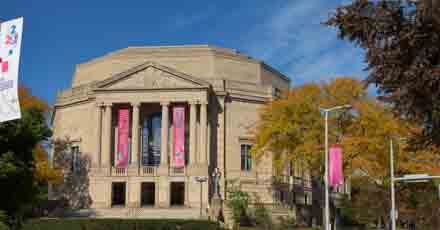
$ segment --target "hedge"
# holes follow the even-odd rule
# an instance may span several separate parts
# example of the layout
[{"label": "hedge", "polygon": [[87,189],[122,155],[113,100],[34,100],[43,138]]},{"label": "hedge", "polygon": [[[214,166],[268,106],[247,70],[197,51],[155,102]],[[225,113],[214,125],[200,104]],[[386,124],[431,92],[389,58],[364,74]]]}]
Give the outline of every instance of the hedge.
[{"label": "hedge", "polygon": [[216,230],[220,229],[216,223],[208,221],[196,220],[160,220],[138,219],[37,219],[35,220],[31,220],[24,224],[22,230]]}]

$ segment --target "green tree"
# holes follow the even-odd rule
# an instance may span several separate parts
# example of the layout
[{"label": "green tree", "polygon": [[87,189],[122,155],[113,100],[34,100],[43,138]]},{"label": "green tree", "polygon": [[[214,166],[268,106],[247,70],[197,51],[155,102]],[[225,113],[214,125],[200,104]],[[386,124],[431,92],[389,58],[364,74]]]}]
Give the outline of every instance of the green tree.
[{"label": "green tree", "polygon": [[234,229],[238,229],[239,228],[241,224],[247,224],[249,218],[248,217],[248,211],[250,199],[250,195],[246,192],[242,191],[239,182],[235,181],[229,181],[228,186],[227,192],[228,198],[226,202],[226,205],[231,209],[232,213],[232,217],[234,224]]},{"label": "green tree", "polygon": [[37,146],[48,139],[51,135],[51,131],[48,126],[46,117],[48,109],[43,108],[46,103],[38,104],[28,101],[37,99],[31,95],[28,89],[21,87],[19,92],[19,96],[21,101],[22,117],[21,119],[0,123],[0,184],[1,188],[0,195],[0,210],[5,210],[7,215],[15,217],[19,217],[21,208],[33,202],[37,196],[39,190],[38,185],[35,181],[35,166],[34,151]]},{"label": "green tree", "polygon": [[[322,175],[319,171],[322,167],[324,147],[324,120],[319,108],[330,107],[343,104],[351,104],[354,108],[349,111],[334,111],[329,118],[330,130],[330,143],[340,143],[344,149],[345,170],[351,170],[362,166],[364,157],[372,158],[377,155],[378,159],[383,157],[383,153],[387,152],[388,148],[387,144],[390,136],[405,136],[408,132],[407,125],[399,120],[394,118],[390,110],[382,105],[373,98],[367,96],[366,90],[360,81],[350,78],[338,78],[327,83],[319,84],[312,83],[297,87],[286,93],[285,98],[273,101],[262,109],[259,121],[254,132],[255,145],[252,151],[258,160],[264,154],[271,153],[275,154],[276,166],[281,170],[291,161],[300,161],[310,168],[316,177]],[[371,174],[377,173],[376,169],[370,168],[364,168]]]},{"label": "green tree", "polygon": [[[354,107],[349,111],[340,111],[332,113],[329,120],[330,132],[330,143],[339,143],[343,149],[344,171],[346,175],[351,177],[353,185],[361,191],[353,194],[354,205],[351,210],[358,211],[355,216],[360,222],[388,218],[389,182],[389,141],[391,137],[410,137],[421,132],[418,126],[395,117],[390,107],[368,96],[366,90],[361,82],[350,78],[338,78],[332,81],[321,84],[308,84],[297,87],[286,93],[284,98],[272,102],[263,108],[260,114],[260,118],[254,133],[255,144],[252,150],[257,159],[266,154],[274,155],[276,168],[281,172],[290,162],[300,162],[310,169],[316,179],[323,175],[322,169],[324,152],[324,120],[319,108],[350,103]],[[440,174],[440,168],[438,164],[440,160],[439,149],[434,146],[428,148],[418,149],[408,143],[398,143],[396,155],[396,175],[419,173]],[[407,188],[398,189],[402,200],[408,199]],[[371,212],[364,210],[366,206],[371,207]]]},{"label": "green tree", "polygon": [[367,83],[377,85],[382,100],[392,103],[394,111],[406,119],[416,121],[424,127],[424,132],[419,136],[418,140],[421,144],[440,143],[440,45],[440,11],[439,1],[433,0],[422,0],[418,1],[408,0],[397,1],[393,0],[355,0],[351,3],[337,8],[335,14],[330,17],[326,24],[338,29],[340,38],[348,40],[365,50],[365,59],[368,65],[368,74]]}]

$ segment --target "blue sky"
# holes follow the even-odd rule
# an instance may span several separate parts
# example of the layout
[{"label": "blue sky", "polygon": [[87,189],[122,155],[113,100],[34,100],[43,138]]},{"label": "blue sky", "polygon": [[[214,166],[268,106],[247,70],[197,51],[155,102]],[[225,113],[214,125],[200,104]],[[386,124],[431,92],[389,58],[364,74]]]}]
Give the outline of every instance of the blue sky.
[{"label": "blue sky", "polygon": [[80,0],[71,1],[49,0],[13,0],[3,2],[0,11],[0,20],[9,20],[20,16],[24,17],[24,28],[20,78],[21,83],[31,88],[34,94],[43,98],[51,103],[55,101],[56,92],[69,86],[75,65],[115,50],[131,46],[177,45],[190,44],[207,44],[234,49],[264,61],[289,76],[292,80],[293,85],[345,76],[365,77],[362,51],[347,42],[338,40],[335,30],[320,25],[339,4],[345,3],[349,0],[262,0],[182,1],[146,1],[126,0],[122,1]]}]

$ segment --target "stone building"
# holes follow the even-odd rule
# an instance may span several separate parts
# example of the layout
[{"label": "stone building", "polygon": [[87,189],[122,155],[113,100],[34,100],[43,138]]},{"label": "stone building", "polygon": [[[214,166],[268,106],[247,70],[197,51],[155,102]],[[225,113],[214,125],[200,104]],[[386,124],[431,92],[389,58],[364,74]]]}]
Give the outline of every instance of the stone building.
[{"label": "stone building", "polygon": [[[69,138],[72,142],[72,152],[89,156],[92,160],[89,176],[89,191],[92,202],[91,207],[97,215],[107,217],[151,217],[188,218],[198,217],[200,205],[204,214],[211,208],[215,190],[213,172],[219,171],[219,197],[225,200],[225,189],[231,180],[239,181],[243,190],[258,195],[260,201],[272,207],[284,216],[295,202],[307,206],[311,204],[310,180],[305,180],[300,171],[275,179],[270,156],[257,162],[249,155],[252,144],[250,131],[257,121],[259,108],[279,96],[282,91],[289,89],[289,78],[260,61],[233,50],[203,45],[191,46],[133,47],[120,50],[78,65],[74,74],[71,87],[59,93],[54,108],[53,120],[54,138]],[[208,180],[200,184],[196,179],[204,176]],[[296,185],[302,192],[293,192]]]}]

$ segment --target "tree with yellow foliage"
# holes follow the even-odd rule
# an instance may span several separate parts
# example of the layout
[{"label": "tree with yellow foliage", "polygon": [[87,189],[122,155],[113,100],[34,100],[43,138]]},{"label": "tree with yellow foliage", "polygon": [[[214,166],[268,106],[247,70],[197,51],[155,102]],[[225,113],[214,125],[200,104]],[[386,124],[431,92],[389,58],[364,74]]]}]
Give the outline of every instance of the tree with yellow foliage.
[{"label": "tree with yellow foliage", "polygon": [[[330,144],[340,143],[343,150],[344,171],[346,176],[352,178],[353,184],[356,188],[356,183],[367,184],[374,188],[365,191],[375,191],[376,197],[366,201],[372,205],[383,204],[372,215],[376,218],[386,219],[388,215],[388,207],[389,163],[389,144],[390,138],[404,137],[410,139],[421,132],[419,127],[395,116],[389,106],[378,101],[373,97],[369,96],[363,83],[355,79],[344,77],[320,84],[312,83],[296,87],[285,93],[283,98],[273,101],[265,106],[260,113],[260,119],[254,131],[254,138],[255,144],[252,152],[257,159],[266,154],[273,154],[276,169],[280,172],[291,162],[299,162],[309,168],[314,178],[322,178],[324,157],[324,120],[319,108],[326,108],[339,105],[350,104],[353,108],[347,111],[335,111],[331,113],[329,120]],[[402,143],[399,147],[396,163],[396,174],[428,173],[434,175],[439,175],[440,151],[434,147],[427,149],[418,149],[411,145]],[[403,200],[407,199],[403,195],[406,191],[397,189]],[[359,194],[364,196],[369,194]]]},{"label": "tree with yellow foliage", "polygon": [[[63,179],[62,171],[51,168],[49,160],[47,150],[43,147],[44,143],[38,143],[38,145],[34,148],[33,152],[34,162],[34,179],[35,183],[41,184],[56,183],[60,183]],[[47,116],[51,110],[50,106],[45,101],[38,97],[32,95],[30,91],[27,87],[23,86],[19,86],[19,96],[20,106],[22,110],[35,109],[42,111]]]}]

